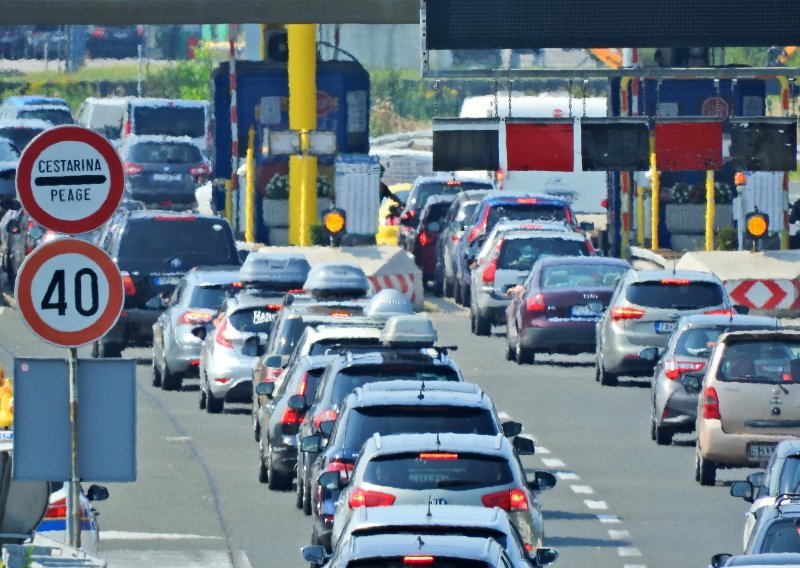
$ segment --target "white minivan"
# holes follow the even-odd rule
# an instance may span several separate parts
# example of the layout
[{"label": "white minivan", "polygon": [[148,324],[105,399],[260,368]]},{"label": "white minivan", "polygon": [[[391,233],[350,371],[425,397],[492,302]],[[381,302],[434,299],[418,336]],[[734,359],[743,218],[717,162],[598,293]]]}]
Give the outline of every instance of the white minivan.
[{"label": "white minivan", "polygon": [[92,130],[106,137],[115,147],[119,147],[121,143],[123,119],[129,97],[110,97],[106,98],[88,97],[79,107],[76,118],[76,123]]},{"label": "white minivan", "polygon": [[129,136],[137,136],[148,135],[176,137],[187,137],[198,146],[207,158],[211,152],[211,113],[209,101],[129,97],[123,119],[123,127],[122,134],[123,140]]}]

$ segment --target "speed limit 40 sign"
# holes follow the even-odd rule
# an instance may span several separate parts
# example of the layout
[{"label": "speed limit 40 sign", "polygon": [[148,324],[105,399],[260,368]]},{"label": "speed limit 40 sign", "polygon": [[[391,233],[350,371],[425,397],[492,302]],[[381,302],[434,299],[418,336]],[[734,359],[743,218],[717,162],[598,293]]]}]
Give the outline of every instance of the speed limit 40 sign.
[{"label": "speed limit 40 sign", "polygon": [[31,330],[47,342],[60,346],[75,347],[96,341],[112,328],[116,322],[123,307],[124,293],[122,278],[116,265],[103,250],[85,241],[69,238],[63,238],[47,243],[34,250],[25,260],[19,270],[15,292],[18,310],[23,320]]}]

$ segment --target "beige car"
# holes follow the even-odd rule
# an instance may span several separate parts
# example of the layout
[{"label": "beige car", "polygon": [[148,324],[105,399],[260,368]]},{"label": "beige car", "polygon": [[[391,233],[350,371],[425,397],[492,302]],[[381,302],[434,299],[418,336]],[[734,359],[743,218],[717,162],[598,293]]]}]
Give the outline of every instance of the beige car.
[{"label": "beige car", "polygon": [[698,375],[686,374],[682,380],[687,389],[700,390],[697,422],[696,479],[703,485],[714,485],[718,468],[763,466],[779,442],[800,437],[800,332],[784,330],[730,331],[720,336],[701,382]]}]

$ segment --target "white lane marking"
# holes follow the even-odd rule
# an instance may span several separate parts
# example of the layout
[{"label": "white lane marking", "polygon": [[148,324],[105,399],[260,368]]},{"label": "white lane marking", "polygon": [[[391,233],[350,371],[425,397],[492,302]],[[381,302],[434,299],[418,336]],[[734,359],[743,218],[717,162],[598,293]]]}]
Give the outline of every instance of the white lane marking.
[{"label": "white lane marking", "polygon": [[582,485],[569,485],[572,491],[577,494],[584,494],[588,495],[590,494],[594,494],[594,490],[590,486]]},{"label": "white lane marking", "polygon": [[604,510],[608,509],[607,502],[600,500],[596,501],[592,500],[584,500],[584,502],[589,509],[596,510]]},{"label": "white lane marking", "polygon": [[129,540],[133,541],[148,540],[194,540],[198,539],[203,540],[222,540],[222,538],[217,536],[208,536],[189,534],[167,533],[151,533],[107,530],[103,530],[101,535],[103,540]]},{"label": "white lane marking", "polygon": [[186,442],[192,439],[191,438],[190,436],[169,436],[162,439],[167,442]]},{"label": "white lane marking", "polygon": [[625,568],[647,568],[647,566],[646,565],[638,564],[626,564],[622,567]]},{"label": "white lane marking", "polygon": [[621,540],[630,541],[631,537],[629,531],[625,530],[618,530],[610,529],[607,531],[611,539],[617,540]]},{"label": "white lane marking", "polygon": [[543,462],[545,466],[550,467],[556,468],[561,467],[565,467],[566,465],[562,460],[555,458],[542,458],[542,462]]},{"label": "white lane marking", "polygon": [[543,455],[551,454],[550,450],[542,446],[537,446],[535,449],[535,453],[538,454],[545,454]]},{"label": "white lane marking", "polygon": [[639,557],[643,555],[637,548],[633,547],[618,547],[617,550],[619,556],[624,557]]},{"label": "white lane marking", "polygon": [[579,480],[580,478],[575,472],[569,471],[557,471],[555,473],[558,478],[562,480]]},{"label": "white lane marking", "polygon": [[510,420],[511,416],[507,413],[504,411],[498,411],[498,416],[502,422],[503,421]]},{"label": "white lane marking", "polygon": [[235,564],[237,568],[253,568],[246,554],[242,551],[236,551],[235,554]]},{"label": "white lane marking", "polygon": [[[234,568],[227,551],[217,550],[194,550],[189,551],[123,550],[102,551],[100,556],[107,561],[107,565],[116,568],[140,568],[144,566],[157,566],[161,568]],[[245,556],[235,553],[236,568],[246,568],[251,565]],[[247,563],[242,563],[242,557]]]},{"label": "white lane marking", "polygon": [[600,523],[609,524],[617,524],[622,522],[618,517],[614,515],[604,514],[596,514],[597,517]]}]

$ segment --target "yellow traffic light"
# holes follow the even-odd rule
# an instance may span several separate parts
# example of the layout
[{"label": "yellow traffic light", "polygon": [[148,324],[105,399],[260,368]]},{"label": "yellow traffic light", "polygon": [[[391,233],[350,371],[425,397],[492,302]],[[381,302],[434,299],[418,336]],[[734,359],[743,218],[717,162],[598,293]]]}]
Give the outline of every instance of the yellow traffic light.
[{"label": "yellow traffic light", "polygon": [[769,227],[769,217],[765,214],[755,211],[746,215],[745,224],[746,231],[748,236],[754,239],[760,239],[766,235]]},{"label": "yellow traffic light", "polygon": [[346,221],[344,211],[335,208],[326,214],[323,219],[323,226],[330,235],[335,235],[343,231],[345,227]]}]

